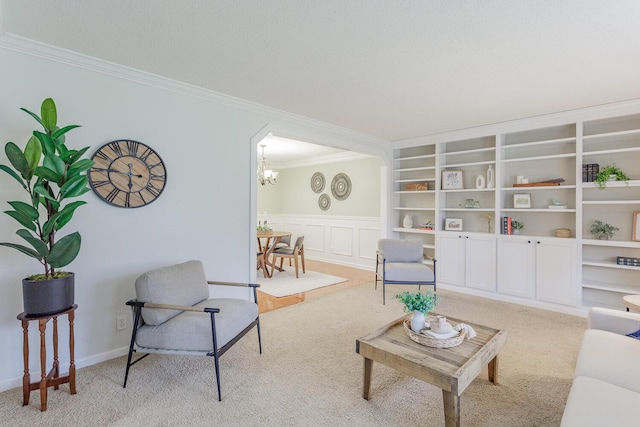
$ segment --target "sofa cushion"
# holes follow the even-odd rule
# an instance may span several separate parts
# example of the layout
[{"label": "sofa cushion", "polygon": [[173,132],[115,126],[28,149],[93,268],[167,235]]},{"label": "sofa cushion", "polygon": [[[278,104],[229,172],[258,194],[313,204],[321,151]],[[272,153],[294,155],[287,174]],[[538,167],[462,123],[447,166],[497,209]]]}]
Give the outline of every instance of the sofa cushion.
[{"label": "sofa cushion", "polygon": [[414,239],[380,239],[378,243],[378,249],[387,262],[421,262],[423,259],[423,244],[420,240]]},{"label": "sofa cushion", "polygon": [[[143,274],[136,280],[135,285],[137,300],[143,302],[191,306],[209,298],[209,290],[203,266],[200,261],[188,261],[183,263],[156,269]],[[149,325],[158,325],[183,312],[179,310],[156,309],[142,308],[142,315],[144,322]]]},{"label": "sofa cushion", "polygon": [[576,376],[574,380],[570,391],[561,423],[562,427],[608,426],[625,427],[637,426],[639,422],[635,412],[640,405],[640,393],[593,378],[581,376]]},{"label": "sofa cushion", "polygon": [[585,331],[583,338],[576,365],[575,376],[585,376],[601,380],[640,393],[640,345],[640,341],[618,334],[601,330],[590,329]]},{"label": "sofa cushion", "polygon": [[387,262],[384,267],[385,269],[385,281],[416,282],[422,281],[425,282],[432,282],[434,278],[433,270],[426,265],[419,263],[393,262]]},{"label": "sofa cushion", "polygon": [[[141,347],[160,349],[181,350],[212,351],[213,347],[210,317],[210,313],[185,311],[159,325],[145,325],[140,328],[137,335],[137,345]],[[199,307],[219,308],[220,312],[215,314],[218,349],[223,346],[236,336],[245,328],[258,317],[258,305],[248,300],[225,298],[207,299],[195,305]]]}]

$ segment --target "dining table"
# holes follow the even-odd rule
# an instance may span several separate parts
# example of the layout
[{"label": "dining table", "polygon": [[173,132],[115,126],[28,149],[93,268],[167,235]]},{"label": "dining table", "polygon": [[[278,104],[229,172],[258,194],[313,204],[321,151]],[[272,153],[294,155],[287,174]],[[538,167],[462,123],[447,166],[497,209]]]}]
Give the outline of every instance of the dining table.
[{"label": "dining table", "polygon": [[[291,236],[292,232],[282,231],[270,231],[266,232],[257,232],[258,251],[263,254],[265,263],[265,277],[272,278],[272,272],[276,269],[280,271],[284,270],[276,266],[273,262],[269,260],[270,256],[275,249],[278,243],[286,236]],[[270,274],[268,267],[273,267]]]}]

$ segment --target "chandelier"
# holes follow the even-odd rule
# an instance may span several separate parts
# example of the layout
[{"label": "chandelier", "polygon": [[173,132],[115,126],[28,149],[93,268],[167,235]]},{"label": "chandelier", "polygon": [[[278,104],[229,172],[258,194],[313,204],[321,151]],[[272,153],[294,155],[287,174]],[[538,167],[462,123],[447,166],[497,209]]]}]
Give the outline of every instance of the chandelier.
[{"label": "chandelier", "polygon": [[278,172],[269,169],[269,163],[265,157],[264,152],[265,144],[261,144],[260,146],[262,149],[261,157],[258,161],[258,167],[257,171],[258,181],[261,185],[271,184],[275,184],[277,181]]}]

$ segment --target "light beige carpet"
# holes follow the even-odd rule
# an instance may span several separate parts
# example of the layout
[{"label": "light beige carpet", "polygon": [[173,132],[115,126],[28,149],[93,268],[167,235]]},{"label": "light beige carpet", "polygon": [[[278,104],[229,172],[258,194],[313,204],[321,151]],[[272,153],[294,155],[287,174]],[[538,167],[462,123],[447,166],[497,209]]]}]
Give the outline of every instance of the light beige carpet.
[{"label": "light beige carpet", "polygon": [[[248,334],[221,358],[222,402],[216,400],[213,359],[200,357],[152,355],[132,368],[127,389],[122,388],[125,359],[120,358],[78,370],[78,395],[68,395],[68,385],[49,391],[48,412],[39,412],[39,394],[33,391],[29,407],[22,407],[22,393],[18,388],[0,394],[0,424],[14,426],[174,426],[178,425],[263,426],[442,426],[444,422],[441,390],[374,362],[371,401],[362,399],[362,357],[355,353],[355,339],[403,315],[401,305],[391,297],[385,307],[381,303],[381,290],[374,291],[373,283],[337,292],[262,315],[263,355],[258,354],[256,332]],[[461,399],[462,426],[559,426],[571,382],[575,361],[586,319],[439,290],[442,299],[437,311],[443,314],[508,330],[508,340],[500,355],[499,372],[500,386],[487,382],[486,369],[463,393]],[[392,287],[392,294],[405,287]]]}]

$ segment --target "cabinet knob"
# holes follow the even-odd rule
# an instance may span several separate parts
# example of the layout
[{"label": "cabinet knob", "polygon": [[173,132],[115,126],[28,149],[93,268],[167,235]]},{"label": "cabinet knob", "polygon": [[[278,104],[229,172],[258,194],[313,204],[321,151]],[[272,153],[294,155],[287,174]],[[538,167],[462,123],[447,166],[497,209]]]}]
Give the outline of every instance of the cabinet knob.
[{"label": "cabinet knob", "polygon": [[535,243],[539,244],[542,242],[538,241]]},{"label": "cabinet knob", "polygon": [[529,245],[531,242],[531,240],[528,240]]}]

